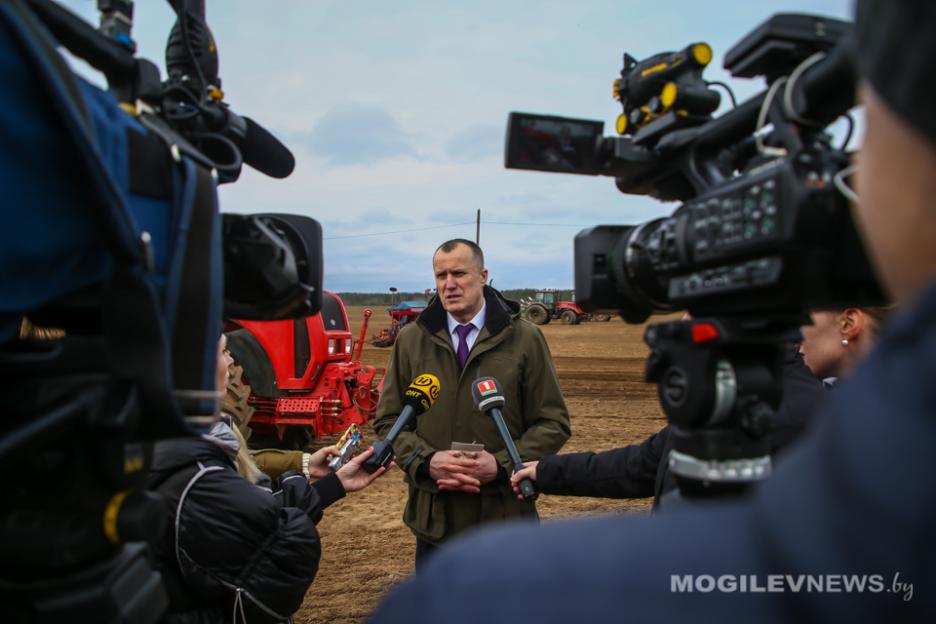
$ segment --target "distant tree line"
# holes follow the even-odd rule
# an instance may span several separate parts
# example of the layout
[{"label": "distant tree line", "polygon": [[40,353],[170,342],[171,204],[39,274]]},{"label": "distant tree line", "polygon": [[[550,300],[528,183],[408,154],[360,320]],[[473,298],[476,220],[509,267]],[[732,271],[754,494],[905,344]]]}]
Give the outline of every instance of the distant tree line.
[{"label": "distant tree line", "polygon": [[[389,292],[379,293],[339,292],[338,295],[347,306],[389,306],[391,302],[391,296]],[[533,297],[538,289],[532,288],[523,288],[519,289],[509,289],[501,291],[506,298],[518,301]],[[397,301],[424,301],[425,297],[423,292],[397,292]],[[556,290],[560,300],[572,300],[572,290]]]}]

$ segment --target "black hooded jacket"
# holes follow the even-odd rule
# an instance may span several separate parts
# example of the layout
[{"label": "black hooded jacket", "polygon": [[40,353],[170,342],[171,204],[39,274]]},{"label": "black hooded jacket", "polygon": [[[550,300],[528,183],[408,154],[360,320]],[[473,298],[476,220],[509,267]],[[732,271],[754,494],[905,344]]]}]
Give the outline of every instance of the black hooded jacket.
[{"label": "black hooded jacket", "polygon": [[245,619],[251,622],[284,621],[298,609],[317,571],[322,548],[315,527],[325,507],[345,495],[339,479],[332,474],[311,486],[301,473],[289,472],[281,476],[271,492],[242,478],[222,448],[202,437],[162,441],[156,444],[148,486],[163,496],[168,520],[162,533],[150,542],[154,560],[170,596],[170,611],[166,622],[213,622]]}]

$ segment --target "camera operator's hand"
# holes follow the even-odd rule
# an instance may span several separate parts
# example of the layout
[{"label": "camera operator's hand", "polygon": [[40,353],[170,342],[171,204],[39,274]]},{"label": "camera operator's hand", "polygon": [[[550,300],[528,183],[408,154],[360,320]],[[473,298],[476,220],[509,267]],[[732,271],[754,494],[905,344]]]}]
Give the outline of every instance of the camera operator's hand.
[{"label": "camera operator's hand", "polygon": [[[396,465],[394,461],[386,468],[382,467],[371,473],[367,472],[360,467],[373,453],[373,447],[369,447],[366,451],[358,455],[350,460],[336,472],[336,476],[338,477],[347,493],[355,492],[366,487],[377,478]],[[336,452],[333,454],[337,455],[337,448],[331,446]]]},{"label": "camera operator's hand", "polygon": [[310,480],[314,480],[322,478],[328,475],[331,471],[328,465],[328,461],[334,456],[340,456],[340,451],[337,446],[329,446],[320,449],[311,454],[308,464],[308,476]]},{"label": "camera operator's hand", "polygon": [[539,461],[533,461],[531,462],[525,462],[524,466],[521,470],[514,472],[511,476],[511,484],[514,492],[519,500],[525,500],[521,493],[519,485],[520,481],[526,478],[528,478],[535,482],[537,477],[536,472]]}]

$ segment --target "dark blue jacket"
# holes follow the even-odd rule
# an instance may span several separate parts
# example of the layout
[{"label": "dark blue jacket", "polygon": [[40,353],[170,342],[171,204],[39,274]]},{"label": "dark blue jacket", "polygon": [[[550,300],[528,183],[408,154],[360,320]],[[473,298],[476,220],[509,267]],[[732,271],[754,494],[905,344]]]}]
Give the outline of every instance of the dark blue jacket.
[{"label": "dark blue jacket", "polygon": [[[894,319],[873,354],[829,397],[812,433],[790,451],[773,476],[750,500],[639,518],[617,517],[498,528],[452,544],[429,562],[421,574],[389,595],[375,614],[374,622],[576,622],[646,622],[933,621],[936,613],[936,466],[936,382],[936,287],[924,295],[914,308]],[[714,582],[727,577],[726,590],[741,576],[755,575],[757,588],[768,586],[768,575],[869,575],[865,592],[845,592],[842,579],[823,577],[836,591],[791,591],[788,583],[784,592],[672,591],[673,575],[709,575]],[[694,589],[708,589],[709,577],[696,576]]]}]

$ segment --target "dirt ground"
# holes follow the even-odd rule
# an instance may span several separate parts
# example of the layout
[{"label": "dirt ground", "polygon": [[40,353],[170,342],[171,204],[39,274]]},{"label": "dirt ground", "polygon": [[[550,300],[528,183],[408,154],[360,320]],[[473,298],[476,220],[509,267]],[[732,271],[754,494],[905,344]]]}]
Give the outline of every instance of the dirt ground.
[{"label": "dirt ground", "polygon": [[[368,616],[384,593],[412,573],[415,539],[401,521],[406,492],[401,473],[395,469],[367,488],[331,506],[318,526],[324,548],[318,575],[293,621],[300,623],[358,623]],[[571,415],[572,436],[562,451],[602,450],[640,441],[665,425],[655,394],[655,387],[641,381],[647,350],[642,340],[643,326],[630,326],[616,317],[609,322],[566,326],[555,321],[543,327],[558,370],[559,380]],[[650,500],[619,501],[580,497],[542,496],[537,507],[544,522],[575,516],[612,513],[648,513]],[[390,350],[364,345],[362,362],[385,367]],[[375,308],[368,331],[369,337],[390,321],[384,309]],[[363,307],[348,307],[348,314],[356,338],[363,318]],[[367,441],[376,438],[369,425],[364,430]]]}]

